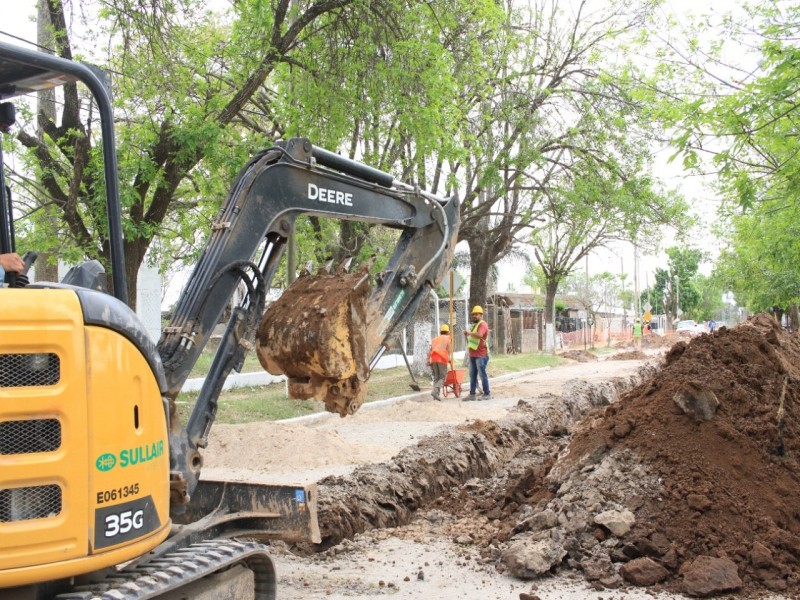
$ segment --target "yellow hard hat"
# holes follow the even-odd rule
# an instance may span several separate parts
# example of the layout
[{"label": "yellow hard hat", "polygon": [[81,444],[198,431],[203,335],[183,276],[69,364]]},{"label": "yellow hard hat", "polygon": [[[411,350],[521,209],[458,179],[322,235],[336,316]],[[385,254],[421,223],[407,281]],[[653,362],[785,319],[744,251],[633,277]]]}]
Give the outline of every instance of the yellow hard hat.
[{"label": "yellow hard hat", "polygon": [[448,333],[449,331],[450,330],[448,325],[446,324],[442,324],[440,328],[440,332],[443,333]]},{"label": "yellow hard hat", "polygon": [[476,305],[472,310],[472,314],[483,314],[483,309],[480,305]]},{"label": "yellow hard hat", "polygon": [[642,321],[641,320],[640,318],[636,318],[636,322],[638,323]]}]

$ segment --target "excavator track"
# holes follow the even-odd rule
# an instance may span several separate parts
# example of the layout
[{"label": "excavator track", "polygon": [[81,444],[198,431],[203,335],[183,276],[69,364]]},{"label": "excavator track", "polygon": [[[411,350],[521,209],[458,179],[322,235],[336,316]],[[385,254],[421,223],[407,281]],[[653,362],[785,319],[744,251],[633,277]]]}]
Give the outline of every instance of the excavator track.
[{"label": "excavator track", "polygon": [[226,540],[199,542],[159,557],[153,561],[141,564],[129,570],[123,569],[98,582],[81,586],[70,592],[57,595],[52,600],[140,600],[157,599],[213,574],[239,564],[245,564],[254,574],[254,597],[258,600],[274,600],[276,588],[275,573],[265,545],[254,541],[242,541]]}]

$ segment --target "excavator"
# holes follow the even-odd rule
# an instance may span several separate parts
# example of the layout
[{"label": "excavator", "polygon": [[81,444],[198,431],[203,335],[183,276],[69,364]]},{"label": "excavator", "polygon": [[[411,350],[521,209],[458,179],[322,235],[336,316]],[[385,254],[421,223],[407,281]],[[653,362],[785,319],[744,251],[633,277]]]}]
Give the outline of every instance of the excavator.
[{"label": "excavator", "polygon": [[[282,141],[256,155],[241,169],[211,228],[207,242],[157,344],[152,341],[127,301],[119,191],[110,87],[102,71],[89,65],[0,42],[0,131],[9,132],[15,118],[10,99],[50,87],[81,84],[93,96],[102,135],[112,294],[62,282],[35,282],[8,274],[0,296],[0,598],[42,600],[276,598],[277,576],[269,552],[269,541],[319,542],[315,485],[272,485],[202,479],[203,456],[224,382],[254,348],[263,367],[286,375],[292,397],[321,399],[329,411],[350,416],[363,402],[370,371],[451,264],[459,226],[458,200],[429,194],[382,171],[318,147],[302,137]],[[396,247],[384,269],[373,275],[367,266],[327,265],[312,273],[310,267],[267,308],[266,296],[298,216],[311,215],[379,224],[399,230]],[[225,312],[229,317],[203,386],[185,423],[178,414],[176,401],[187,378]],[[0,145],[0,253],[15,252],[14,222]],[[236,288],[247,290],[230,309]]]}]

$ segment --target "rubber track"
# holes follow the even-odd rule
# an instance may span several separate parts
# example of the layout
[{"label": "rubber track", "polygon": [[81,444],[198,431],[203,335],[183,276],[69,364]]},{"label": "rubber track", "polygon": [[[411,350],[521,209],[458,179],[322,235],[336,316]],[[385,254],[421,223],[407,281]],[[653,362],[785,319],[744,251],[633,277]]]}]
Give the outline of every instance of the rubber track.
[{"label": "rubber track", "polygon": [[130,570],[122,570],[97,583],[84,586],[67,593],[56,595],[53,600],[143,600],[156,599],[167,592],[171,592],[221,570],[239,563],[245,563],[255,574],[255,599],[260,600],[275,600],[275,586],[274,571],[265,546],[257,542],[225,540],[200,542],[170,553]]}]

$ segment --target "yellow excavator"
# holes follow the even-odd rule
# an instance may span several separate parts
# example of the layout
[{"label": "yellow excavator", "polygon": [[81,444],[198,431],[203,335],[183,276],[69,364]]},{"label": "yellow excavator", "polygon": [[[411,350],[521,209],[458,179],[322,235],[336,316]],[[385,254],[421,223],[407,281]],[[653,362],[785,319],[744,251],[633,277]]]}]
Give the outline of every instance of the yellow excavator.
[{"label": "yellow excavator", "polygon": [[[363,401],[368,375],[392,340],[442,278],[452,259],[459,223],[457,199],[437,197],[395,180],[392,175],[317,147],[305,138],[288,139],[256,155],[239,173],[209,235],[209,240],[156,345],[127,303],[123,245],[112,109],[107,83],[101,71],[87,65],[0,42],[0,130],[9,131],[15,120],[10,99],[53,86],[82,84],[92,93],[101,124],[113,295],[76,284],[36,282],[8,276],[0,295],[0,599],[31,600],[275,598],[277,577],[265,541],[319,542],[314,485],[278,486],[201,479],[203,456],[223,385],[230,372],[241,368],[246,352],[256,347],[260,361],[269,371],[286,373],[293,397],[322,399],[329,411],[351,415]],[[297,216],[314,215],[382,224],[399,230],[397,246],[385,269],[373,277],[365,267],[351,272],[346,265],[303,274],[265,313],[265,298]],[[176,398],[237,288],[243,285],[247,292],[232,310],[205,382],[185,425],[178,416]],[[6,183],[0,146],[0,252],[15,252],[10,190]]]}]

